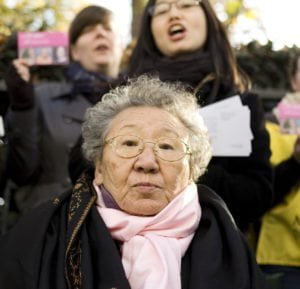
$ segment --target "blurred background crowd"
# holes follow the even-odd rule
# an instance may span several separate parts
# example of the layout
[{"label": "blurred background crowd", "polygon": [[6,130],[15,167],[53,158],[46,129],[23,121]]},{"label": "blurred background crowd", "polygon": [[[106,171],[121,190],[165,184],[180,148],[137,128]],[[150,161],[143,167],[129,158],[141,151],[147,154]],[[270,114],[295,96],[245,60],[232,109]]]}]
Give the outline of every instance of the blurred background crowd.
[{"label": "blurred background crowd", "polygon": [[[272,1],[230,0],[213,0],[209,1],[229,37],[230,45],[221,29],[221,39],[208,34],[205,44],[197,44],[210,52],[211,63],[206,64],[205,53],[195,53],[200,69],[194,72],[189,66],[191,59],[184,63],[187,74],[204,76],[198,84],[188,75],[188,81],[164,66],[166,63],[180,69],[180,61],[173,61],[176,57],[164,50],[166,43],[160,43],[158,24],[151,26],[154,35],[145,37],[150,22],[149,18],[159,15],[160,11],[151,10],[153,2],[144,0],[72,1],[59,0],[37,1],[16,1],[0,0],[0,120],[6,123],[8,130],[0,126],[0,235],[5,234],[16,222],[26,208],[44,201],[41,192],[49,198],[52,191],[62,191],[64,186],[70,188],[80,174],[80,164],[84,163],[75,144],[80,132],[82,117],[86,108],[94,104],[109,89],[123,83],[127,75],[134,76],[157,69],[163,80],[182,80],[192,87],[202,106],[230,97],[236,91],[241,92],[242,102],[251,108],[251,127],[254,137],[251,157],[234,160],[227,156],[223,159],[213,158],[207,174],[200,180],[215,190],[225,201],[252,248],[262,269],[274,279],[273,288],[287,288],[278,286],[280,278],[275,274],[283,272],[281,265],[291,273],[293,285],[299,280],[299,247],[295,246],[295,241],[300,235],[294,235],[295,228],[299,228],[299,170],[300,158],[299,135],[283,135],[278,126],[278,112],[275,108],[279,102],[299,105],[300,77],[300,38],[292,34],[296,25],[291,20],[295,19],[297,8],[292,6],[295,1],[287,2],[277,7]],[[71,65],[31,66],[19,60],[13,61],[18,58],[17,35],[18,31],[60,31],[69,33]],[[69,163],[74,171],[63,172],[61,177],[69,180],[60,187],[38,187],[40,196],[27,202],[18,200],[15,195],[23,196],[18,185],[35,179],[37,174],[44,174],[38,165],[29,177],[30,165],[39,160],[47,173],[37,183],[60,173],[60,163],[67,167],[66,151],[54,163],[49,152],[55,151],[47,139],[49,130],[56,138],[53,143],[63,143],[75,158],[74,163]],[[95,67],[87,60],[89,41],[86,37],[93,34],[106,34],[108,41],[98,49],[111,49],[113,57],[105,69]],[[42,150],[46,152],[42,161],[30,156],[36,132],[27,120],[36,121],[34,113],[35,107],[42,116],[41,126],[45,137],[37,151]],[[64,115],[64,123],[55,123],[53,111],[68,111],[68,106],[64,107],[66,98],[74,111],[72,115]],[[79,13],[73,21],[74,16],[89,4],[102,5],[108,9],[98,13],[94,8]],[[70,136],[64,133],[64,125],[72,123],[74,135]],[[287,217],[294,218],[293,228],[282,225]],[[280,244],[293,249],[285,251],[283,257],[278,253]],[[219,177],[221,183],[217,185],[210,172]],[[287,257],[289,264],[273,262]],[[118,25],[122,39],[118,38],[114,23]],[[271,233],[277,233],[277,242],[272,242]],[[197,5],[202,1],[188,1],[189,5]],[[186,9],[175,1],[177,10]],[[161,13],[168,13],[172,4],[167,4],[168,10]],[[214,46],[215,43],[222,44],[222,48]],[[141,62],[144,56],[150,61]],[[143,14],[145,7],[149,14]],[[26,168],[22,162],[27,159]],[[78,139],[77,148],[82,144]],[[218,29],[218,20],[214,29]],[[26,115],[26,121],[20,121]],[[241,179],[235,178],[240,173]],[[279,220],[274,227],[274,220]],[[47,82],[47,86],[39,85]],[[156,41],[154,46],[152,36]],[[34,93],[34,87],[39,87]]]}]

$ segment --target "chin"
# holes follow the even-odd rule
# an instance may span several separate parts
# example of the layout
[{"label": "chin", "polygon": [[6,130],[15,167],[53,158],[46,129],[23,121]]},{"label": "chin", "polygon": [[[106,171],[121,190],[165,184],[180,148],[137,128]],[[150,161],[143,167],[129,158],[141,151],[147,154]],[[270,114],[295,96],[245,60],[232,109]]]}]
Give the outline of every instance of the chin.
[{"label": "chin", "polygon": [[186,45],[182,46],[179,46],[170,51],[170,58],[174,58],[186,55],[188,55],[197,51],[199,51],[200,47],[199,48],[195,47],[191,47],[190,45]]},{"label": "chin", "polygon": [[153,216],[157,214],[165,208],[167,204],[163,203],[165,202],[161,202],[150,200],[140,200],[133,206],[127,210],[125,210],[127,213],[138,216]]}]

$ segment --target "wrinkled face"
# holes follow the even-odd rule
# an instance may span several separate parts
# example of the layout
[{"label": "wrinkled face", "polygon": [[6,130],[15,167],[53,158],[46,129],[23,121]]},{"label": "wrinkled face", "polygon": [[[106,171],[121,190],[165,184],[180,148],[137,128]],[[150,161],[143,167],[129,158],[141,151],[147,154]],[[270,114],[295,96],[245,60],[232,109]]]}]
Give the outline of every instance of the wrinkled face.
[{"label": "wrinkled face", "polygon": [[79,37],[76,42],[71,48],[72,58],[80,63],[87,70],[95,72],[100,72],[112,77],[116,77],[118,75],[122,52],[122,45],[121,36],[118,30],[115,22],[112,20],[106,24],[99,24],[91,26],[87,26]]},{"label": "wrinkled face", "polygon": [[[113,197],[122,210],[133,215],[154,215],[158,213],[188,185],[190,181],[190,168],[188,155],[178,161],[172,162],[168,162],[161,159],[156,156],[153,150],[153,144],[147,143],[141,154],[132,158],[123,158],[117,155],[111,145],[105,145],[102,159],[96,165],[95,180],[98,185],[103,184]],[[161,109],[150,107],[135,107],[133,108],[128,108],[121,112],[113,119],[106,140],[119,135],[135,135],[145,140],[154,142],[158,139],[167,137],[172,138],[177,137],[187,142],[187,130],[177,118],[165,111]]]},{"label": "wrinkled face", "polygon": [[161,0],[157,0],[155,5],[158,5],[163,2],[173,3],[169,11],[160,15],[152,16],[151,29],[156,46],[161,52],[164,55],[171,58],[183,54],[196,51],[203,47],[207,38],[207,24],[205,15],[203,9],[198,5],[179,9],[175,3],[177,1]]},{"label": "wrinkled face", "polygon": [[293,91],[298,92],[300,91],[300,57],[297,62],[297,70],[295,74],[291,80],[291,84]]}]

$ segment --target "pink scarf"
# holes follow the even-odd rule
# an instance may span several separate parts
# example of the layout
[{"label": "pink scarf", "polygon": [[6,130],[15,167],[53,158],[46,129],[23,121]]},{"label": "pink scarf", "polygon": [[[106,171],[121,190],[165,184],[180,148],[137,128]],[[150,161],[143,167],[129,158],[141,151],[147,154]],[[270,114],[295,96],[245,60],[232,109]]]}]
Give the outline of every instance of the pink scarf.
[{"label": "pink scarf", "polygon": [[122,249],[122,262],[129,282],[132,289],[181,289],[181,283],[180,273],[181,265],[181,260],[187,249],[193,237],[200,220],[201,214],[201,209],[198,201],[197,186],[193,183],[187,187],[160,212],[156,216],[145,217],[130,215],[122,211],[116,209],[106,208],[103,201],[100,189],[94,184],[96,190],[98,195],[97,206],[98,211],[112,234],[113,238],[123,242]]}]

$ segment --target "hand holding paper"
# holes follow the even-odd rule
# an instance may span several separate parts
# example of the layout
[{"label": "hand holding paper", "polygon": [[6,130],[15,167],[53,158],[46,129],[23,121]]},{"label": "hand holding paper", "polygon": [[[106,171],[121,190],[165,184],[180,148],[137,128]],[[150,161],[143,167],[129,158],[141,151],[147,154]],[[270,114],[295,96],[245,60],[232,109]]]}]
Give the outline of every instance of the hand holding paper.
[{"label": "hand holding paper", "polygon": [[67,33],[61,32],[18,32],[18,54],[19,58],[26,59],[28,65],[51,65],[66,64],[69,62],[68,51],[68,37]]},{"label": "hand holding paper", "polygon": [[276,111],[277,109],[277,114],[281,130],[282,133],[293,134],[300,134],[300,104],[281,102],[277,105]]},{"label": "hand holding paper", "polygon": [[208,128],[208,133],[210,134],[213,150],[213,156],[249,156],[251,152],[251,141],[253,137],[250,126],[250,111],[248,107],[243,105],[239,96],[235,96],[225,100],[206,106],[200,109],[200,112]]}]

